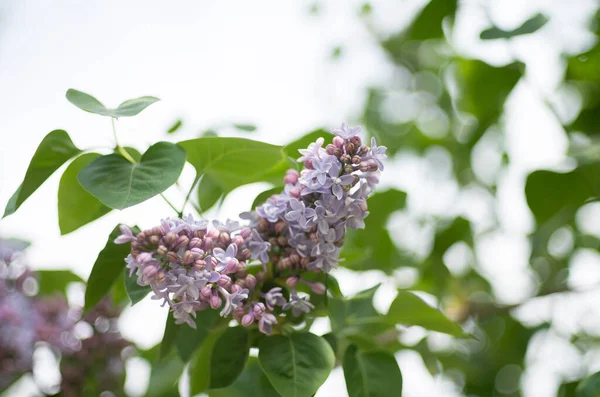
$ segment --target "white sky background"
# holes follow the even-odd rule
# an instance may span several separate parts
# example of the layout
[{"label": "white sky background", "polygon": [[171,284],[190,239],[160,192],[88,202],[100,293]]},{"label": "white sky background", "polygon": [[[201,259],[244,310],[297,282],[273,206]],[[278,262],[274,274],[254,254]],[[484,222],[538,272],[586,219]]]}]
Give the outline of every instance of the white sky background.
[{"label": "white sky background", "polygon": [[[0,206],[2,209],[21,181],[30,159],[42,138],[52,129],[65,128],[79,148],[113,145],[109,119],[80,111],[65,100],[64,93],[70,87],[91,93],[108,106],[142,95],[155,95],[162,100],[134,118],[124,118],[117,123],[121,143],[143,149],[156,140],[180,140],[197,136],[201,130],[223,122],[256,123],[260,128],[251,138],[282,144],[319,126],[335,127],[342,121],[356,121],[363,107],[366,86],[388,84],[393,68],[356,16],[361,2],[340,0],[323,2],[319,18],[309,15],[309,1],[129,1],[4,0],[0,5]],[[512,163],[500,176],[499,201],[494,203],[475,189],[459,195],[450,184],[422,183],[429,178],[422,162],[400,159],[391,164],[382,182],[408,190],[412,209],[419,213],[465,213],[474,221],[497,209],[502,229],[479,239],[476,252],[482,271],[493,276],[496,296],[504,302],[517,302],[532,294],[534,283],[526,267],[530,249],[525,236],[533,224],[523,196],[524,177],[532,168],[562,167],[568,140],[550,112],[544,109],[539,96],[553,93],[560,78],[560,51],[580,51],[593,41],[583,25],[595,1],[507,0],[490,2],[492,18],[500,27],[513,28],[539,10],[550,16],[550,23],[538,34],[513,41],[511,51],[504,42],[482,45],[476,37],[487,25],[481,1],[469,0],[458,20],[455,41],[458,50],[500,64],[510,61],[511,52],[526,61],[534,81],[521,82],[507,103],[506,144]],[[56,207],[59,171],[13,215],[0,222],[0,235],[32,240],[29,258],[33,268],[69,268],[86,278],[112,227],[120,222],[149,227],[173,212],[159,197],[131,209],[113,213],[64,237],[59,236]],[[147,300],[125,313],[123,333],[146,348],[160,341],[166,312]],[[426,374],[416,355],[399,355],[407,397],[460,395],[444,380]],[[423,1],[373,0],[374,24],[385,33],[399,30]],[[360,280],[340,271],[343,292],[351,293],[385,280],[384,289],[376,297],[378,307],[384,310],[393,297],[394,282],[372,271]],[[216,216],[228,218],[248,208],[262,186],[249,186],[232,193]],[[343,376],[338,369],[317,396],[342,396]],[[581,256],[583,278],[599,265],[594,253]],[[550,397],[555,392],[533,387],[525,380],[526,397]],[[173,138],[164,132],[177,118],[183,118],[183,128]],[[400,217],[393,230],[416,233],[409,220]],[[329,60],[333,46],[344,45],[343,57],[336,62]],[[528,378],[544,377],[557,371],[542,368]],[[181,196],[174,187],[167,195],[180,204]],[[598,297],[589,296],[588,302],[598,302]]]}]

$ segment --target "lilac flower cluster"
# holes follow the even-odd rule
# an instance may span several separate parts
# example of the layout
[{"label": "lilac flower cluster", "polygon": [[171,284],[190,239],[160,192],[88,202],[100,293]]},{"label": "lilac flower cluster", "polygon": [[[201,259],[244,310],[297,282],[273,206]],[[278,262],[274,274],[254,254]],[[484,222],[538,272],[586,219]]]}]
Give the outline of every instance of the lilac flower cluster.
[{"label": "lilac flower cluster", "polygon": [[[333,131],[334,136],[331,143],[323,147],[325,140],[321,138],[300,151],[301,157],[297,160],[305,165],[303,171],[289,170],[284,177],[285,191],[270,198],[253,212],[241,214],[241,218],[249,221],[247,227],[231,221],[224,223],[193,220],[191,215],[182,219],[165,219],[161,225],[134,235],[129,228],[123,226],[116,243],[131,243],[131,254],[125,259],[132,276],[136,271],[138,284],[151,286],[154,296],[170,306],[177,323],[187,323],[194,328],[196,312],[207,308],[220,309],[223,317],[230,315],[244,326],[257,323],[261,333],[270,334],[277,321],[276,314],[290,312],[294,317],[310,312],[314,307],[307,297],[299,295],[298,284],[303,284],[316,294],[323,294],[327,288],[321,283],[307,280],[301,276],[307,272],[328,272],[337,266],[346,231],[364,227],[364,218],[368,215],[366,199],[379,181],[378,172],[383,169],[386,148],[377,146],[373,138],[370,148],[363,144],[359,135],[360,127],[352,127],[342,124],[341,128]],[[268,280],[286,280],[280,286],[263,288],[263,281]],[[247,268],[253,262],[259,262],[263,265],[260,271],[250,275]]]}]

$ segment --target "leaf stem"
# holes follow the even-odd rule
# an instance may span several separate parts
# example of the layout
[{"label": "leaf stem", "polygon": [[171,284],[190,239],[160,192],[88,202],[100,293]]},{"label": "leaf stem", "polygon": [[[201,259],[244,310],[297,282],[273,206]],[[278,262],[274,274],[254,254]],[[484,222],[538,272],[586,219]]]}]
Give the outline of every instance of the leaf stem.
[{"label": "leaf stem", "polygon": [[[193,190],[196,185],[199,181],[201,177],[197,177],[194,181],[187,194],[183,203],[182,208],[179,212],[181,215],[185,211],[185,207],[189,200]],[[192,202],[192,204],[198,213],[200,214],[203,212],[201,212],[199,207],[197,208]]]},{"label": "leaf stem", "polygon": [[111,117],[111,122],[112,126],[113,134],[115,141],[116,147],[119,153],[126,159],[133,164],[136,164],[136,162],[123,147],[119,144],[116,131],[115,122],[115,118]]},{"label": "leaf stem", "polygon": [[165,195],[161,193],[160,195],[169,206],[177,213],[179,218],[183,217],[182,216],[182,213],[168,200]]}]

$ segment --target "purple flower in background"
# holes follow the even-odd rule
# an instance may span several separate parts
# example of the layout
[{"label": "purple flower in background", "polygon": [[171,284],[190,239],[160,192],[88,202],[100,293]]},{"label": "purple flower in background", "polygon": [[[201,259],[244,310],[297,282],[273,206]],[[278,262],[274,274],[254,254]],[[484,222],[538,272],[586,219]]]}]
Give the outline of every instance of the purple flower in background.
[{"label": "purple flower in background", "polygon": [[348,139],[359,134],[362,130],[360,126],[352,127],[348,126],[346,123],[342,123],[341,127],[339,129],[335,129],[330,132],[332,133],[343,138],[347,140]]},{"label": "purple flower in background", "polygon": [[229,262],[236,258],[237,253],[238,249],[237,245],[233,244],[229,244],[226,251],[220,248],[213,248],[213,255],[219,263],[215,270],[220,273],[226,266]]},{"label": "purple flower in background", "polygon": [[279,215],[285,211],[287,207],[287,203],[283,201],[279,201],[275,199],[269,198],[266,203],[256,208],[256,210],[259,215],[267,219],[271,222],[277,222]]},{"label": "purple flower in background", "polygon": [[269,261],[268,254],[271,246],[270,243],[264,241],[255,229],[253,229],[252,232],[251,240],[249,244],[250,249],[252,254],[252,258],[260,260],[264,265]]},{"label": "purple flower in background", "polygon": [[302,156],[296,160],[299,162],[304,162],[308,160],[312,160],[322,158],[320,157],[326,154],[326,153],[322,146],[324,142],[324,138],[318,138],[316,142],[309,144],[308,149],[299,149],[299,152]]},{"label": "purple flower in background", "polygon": [[384,170],[384,166],[382,160],[386,159],[387,157],[386,153],[387,149],[387,147],[383,146],[377,146],[375,137],[372,137],[371,144],[371,149],[370,154],[373,159],[377,162],[378,167],[380,170]]},{"label": "purple flower in background", "polygon": [[223,309],[220,314],[223,318],[224,317],[228,316],[233,310],[241,305],[242,301],[248,298],[249,289],[243,289],[239,291],[231,293],[231,294],[226,291],[223,287],[219,287],[219,291],[225,299],[225,305]]},{"label": "purple flower in background", "polygon": [[117,237],[114,241],[115,244],[124,244],[126,243],[135,241],[136,239],[133,235],[133,234],[130,228],[125,225],[120,225],[120,227],[121,235]]},{"label": "purple flower in background", "polygon": [[267,308],[272,311],[277,306],[282,306],[286,303],[286,299],[284,297],[281,292],[283,288],[275,287],[270,290],[264,294],[264,298],[265,302]]},{"label": "purple flower in background", "polygon": [[297,294],[293,294],[290,299],[290,301],[285,304],[282,309],[286,311],[291,309],[292,313],[295,317],[299,317],[303,313],[307,313],[314,309],[314,305],[304,298],[299,297]]},{"label": "purple flower in background", "polygon": [[263,334],[270,335],[272,332],[272,325],[277,324],[277,320],[275,316],[269,313],[264,312],[261,316],[258,323],[259,328],[260,332],[265,333]]}]

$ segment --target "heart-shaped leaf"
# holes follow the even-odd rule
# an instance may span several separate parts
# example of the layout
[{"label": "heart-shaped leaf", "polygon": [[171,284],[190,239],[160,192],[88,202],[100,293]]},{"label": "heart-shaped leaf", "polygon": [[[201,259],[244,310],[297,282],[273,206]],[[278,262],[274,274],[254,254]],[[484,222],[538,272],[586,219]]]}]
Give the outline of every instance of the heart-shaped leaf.
[{"label": "heart-shaped leaf", "polygon": [[66,94],[66,97],[69,102],[81,109],[88,112],[110,117],[118,118],[119,117],[129,117],[137,115],[146,108],[160,99],[150,96],[146,96],[128,100],[123,102],[115,109],[110,109],[106,107],[98,100],[94,97],[86,93],[73,89],[69,89]]},{"label": "heart-shaped leaf", "polygon": [[3,218],[15,212],[28,197],[38,189],[41,184],[66,162],[80,153],[82,151],[75,146],[66,131],[62,130],[54,130],[44,137],[33,156],[26,173],[24,180],[21,185],[9,200]]},{"label": "heart-shaped leaf", "polygon": [[274,388],[284,397],[309,397],[313,396],[329,375],[335,364],[335,355],[329,344],[322,338],[313,334],[296,332],[288,336],[278,335],[262,338],[259,344],[259,358],[261,366]]},{"label": "heart-shaped leaf", "polygon": [[387,315],[387,320],[393,323],[409,326],[415,325],[420,326],[428,330],[440,332],[459,337],[467,337],[468,335],[455,323],[449,319],[440,311],[430,306],[417,296],[410,292],[401,290],[393,302]]},{"label": "heart-shaped leaf", "polygon": [[85,166],[102,155],[95,153],[87,153],[80,156],[69,165],[63,174],[60,181],[58,192],[58,217],[60,230],[63,235],[71,232],[101,217],[112,210],[106,206],[85,190],[81,186],[77,179],[79,173]]},{"label": "heart-shaped leaf", "polygon": [[78,179],[83,188],[107,206],[116,209],[123,209],[140,203],[156,195],[161,193],[175,183],[180,175],[186,160],[186,153],[180,146],[167,142],[158,142],[149,148],[143,155],[139,163],[131,163],[118,154],[111,154],[97,158],[80,171]]},{"label": "heart-shaped leaf", "polygon": [[401,395],[402,387],[402,376],[396,360],[393,355],[385,352],[372,351],[368,352],[361,352],[352,344],[345,352],[343,360],[343,370],[349,397],[388,397],[392,391],[394,395]]},{"label": "heart-shaped leaf", "polygon": [[263,372],[259,364],[258,359],[254,357],[250,357],[244,370],[232,385],[226,388],[220,389],[209,390],[208,393],[210,397],[280,397],[280,394],[276,392]]},{"label": "heart-shaped leaf", "polygon": [[93,267],[87,282],[84,307],[86,311],[93,307],[106,295],[107,295],[125,268],[125,257],[129,254],[130,249],[128,244],[117,245],[113,242],[121,233],[118,225],[111,233],[104,248],[99,254]]}]

